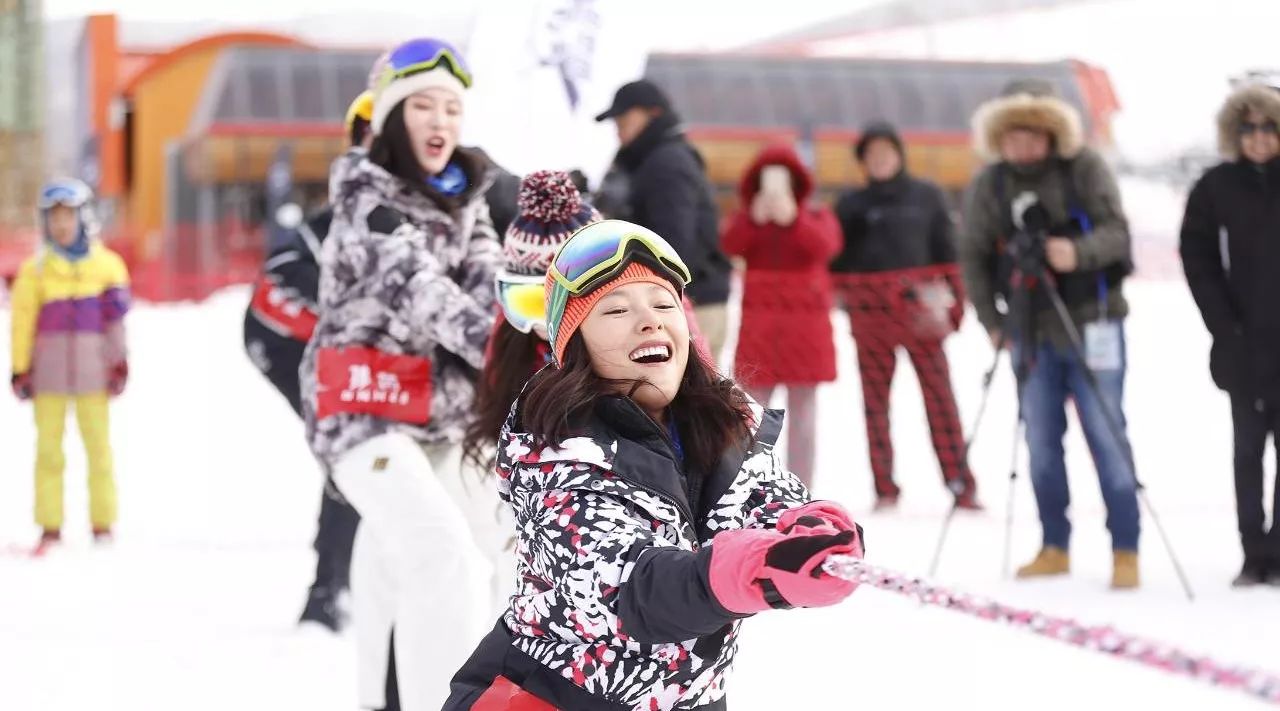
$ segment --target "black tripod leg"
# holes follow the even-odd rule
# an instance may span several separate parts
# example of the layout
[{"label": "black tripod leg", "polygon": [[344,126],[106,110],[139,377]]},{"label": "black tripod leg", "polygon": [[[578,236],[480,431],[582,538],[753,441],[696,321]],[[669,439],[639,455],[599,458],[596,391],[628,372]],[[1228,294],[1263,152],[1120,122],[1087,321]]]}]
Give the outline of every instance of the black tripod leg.
[{"label": "black tripod leg", "polygon": [[1011,539],[1014,514],[1014,507],[1015,485],[1017,477],[1018,456],[1021,442],[1023,438],[1025,425],[1020,414],[1015,427],[1015,434],[1008,480],[1008,486],[1002,568],[1002,575],[1008,576],[1010,566],[1011,550]]},{"label": "black tripod leg", "polygon": [[[1006,337],[1002,334],[1001,339],[996,348],[994,357],[991,365],[984,375],[982,393],[978,410],[975,416],[973,425],[969,432],[964,444],[963,453],[963,462],[968,463],[969,454],[986,411],[994,377],[999,365],[1000,355],[1004,348]],[[949,509],[944,521],[935,548],[929,570],[929,577],[935,576],[940,563],[941,556],[949,530],[952,521],[958,508],[958,502]]]}]

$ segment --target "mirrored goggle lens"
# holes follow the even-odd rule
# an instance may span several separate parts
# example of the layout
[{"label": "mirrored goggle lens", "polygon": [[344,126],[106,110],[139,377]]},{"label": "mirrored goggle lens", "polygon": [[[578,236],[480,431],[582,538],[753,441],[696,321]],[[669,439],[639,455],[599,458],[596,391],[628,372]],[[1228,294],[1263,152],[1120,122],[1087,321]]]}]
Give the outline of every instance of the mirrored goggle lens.
[{"label": "mirrored goggle lens", "polygon": [[668,243],[655,235],[642,235],[631,233],[617,233],[601,230],[579,232],[562,247],[555,260],[554,269],[560,282],[573,293],[583,293],[601,279],[611,276],[622,267],[629,250],[643,250],[687,285],[691,280],[691,275],[680,257]]},{"label": "mirrored goggle lens", "polygon": [[447,43],[433,39],[418,39],[406,43],[396,48],[391,54],[388,60],[388,67],[393,76],[401,78],[433,69],[442,65],[446,66],[466,87],[470,87],[472,82],[471,72],[456,49]]},{"label": "mirrored goggle lens", "polygon": [[545,292],[544,280],[536,277],[518,281],[500,278],[497,286],[499,301],[505,316],[510,324],[519,331],[528,333],[537,325],[546,325]]},{"label": "mirrored goggle lens", "polygon": [[43,209],[47,209],[57,205],[63,205],[73,207],[79,207],[83,199],[78,191],[69,187],[58,186],[45,190],[41,195],[39,208]]}]

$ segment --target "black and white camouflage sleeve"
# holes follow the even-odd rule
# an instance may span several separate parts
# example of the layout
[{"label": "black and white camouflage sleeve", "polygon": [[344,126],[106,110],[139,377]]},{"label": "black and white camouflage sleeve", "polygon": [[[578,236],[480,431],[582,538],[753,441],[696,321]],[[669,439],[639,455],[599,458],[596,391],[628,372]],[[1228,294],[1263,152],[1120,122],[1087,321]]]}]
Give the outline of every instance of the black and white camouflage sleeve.
[{"label": "black and white camouflage sleeve", "polygon": [[484,205],[479,209],[476,222],[467,243],[467,250],[458,282],[463,291],[468,294],[482,306],[492,311],[496,309],[497,301],[494,280],[503,260],[501,242],[492,222],[488,206]]}]

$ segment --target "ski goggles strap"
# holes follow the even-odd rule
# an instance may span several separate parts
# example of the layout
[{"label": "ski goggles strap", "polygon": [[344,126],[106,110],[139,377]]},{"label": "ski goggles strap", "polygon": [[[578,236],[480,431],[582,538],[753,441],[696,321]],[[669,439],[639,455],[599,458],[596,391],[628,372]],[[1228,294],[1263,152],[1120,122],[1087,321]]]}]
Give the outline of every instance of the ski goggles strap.
[{"label": "ski goggles strap", "polygon": [[504,272],[499,272],[495,279],[495,286],[499,303],[508,322],[515,329],[523,333],[529,333],[538,325],[546,326],[546,283],[544,277],[517,275]]},{"label": "ski goggles strap", "polygon": [[384,86],[395,80],[405,78],[441,67],[445,68],[462,83],[465,88],[470,88],[472,84],[472,74],[458,51],[449,44],[439,40],[428,38],[423,38],[404,43],[393,50],[389,57],[381,79],[381,85]]},{"label": "ski goggles strap", "polygon": [[634,224],[618,220],[606,220],[583,227],[563,244],[556,254],[547,275],[570,295],[580,296],[591,291],[623,271],[633,258],[644,261],[672,278],[681,289],[692,281],[692,275],[681,257],[667,241],[652,231]]}]

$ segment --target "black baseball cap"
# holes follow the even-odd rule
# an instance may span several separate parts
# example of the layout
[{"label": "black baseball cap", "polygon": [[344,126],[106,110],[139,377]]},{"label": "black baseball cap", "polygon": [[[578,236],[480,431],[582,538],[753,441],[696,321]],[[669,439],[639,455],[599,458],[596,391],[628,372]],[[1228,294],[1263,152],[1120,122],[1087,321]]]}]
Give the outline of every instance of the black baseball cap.
[{"label": "black baseball cap", "polygon": [[670,109],[670,103],[665,93],[655,84],[648,80],[642,79],[625,84],[618,89],[613,99],[612,105],[604,112],[596,116],[595,120],[599,122],[616,117],[635,107]]}]

